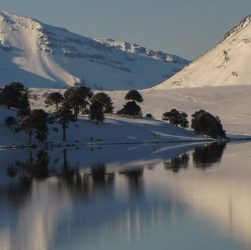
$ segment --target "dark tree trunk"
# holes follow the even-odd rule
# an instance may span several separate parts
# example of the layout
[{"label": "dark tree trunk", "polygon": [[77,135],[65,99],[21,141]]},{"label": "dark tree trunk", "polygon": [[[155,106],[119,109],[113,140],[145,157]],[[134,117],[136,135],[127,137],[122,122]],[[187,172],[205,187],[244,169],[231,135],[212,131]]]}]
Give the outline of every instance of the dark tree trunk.
[{"label": "dark tree trunk", "polygon": [[66,139],[66,124],[64,124],[62,125],[63,131],[63,140],[65,143]]},{"label": "dark tree trunk", "polygon": [[32,131],[29,131],[29,144],[31,144],[32,135]]},{"label": "dark tree trunk", "polygon": [[67,156],[67,152],[65,149],[63,152],[64,156],[64,160],[63,164],[64,172],[67,172],[68,168]]},{"label": "dark tree trunk", "polygon": [[77,120],[80,110],[79,108],[74,108],[74,112],[75,120]]},{"label": "dark tree trunk", "polygon": [[33,163],[33,159],[32,150],[29,150],[29,159],[31,163]]}]

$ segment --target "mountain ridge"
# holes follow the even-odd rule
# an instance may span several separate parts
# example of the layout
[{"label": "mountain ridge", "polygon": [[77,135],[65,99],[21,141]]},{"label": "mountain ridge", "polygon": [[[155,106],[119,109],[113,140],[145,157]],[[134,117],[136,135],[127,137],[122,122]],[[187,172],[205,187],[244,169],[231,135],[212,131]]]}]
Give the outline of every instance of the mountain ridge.
[{"label": "mountain ridge", "polygon": [[251,15],[249,15],[244,18],[242,20],[238,25],[234,26],[231,30],[226,33],[224,38],[226,39],[232,35],[233,34],[237,32],[246,27],[247,24],[248,26],[251,22]]},{"label": "mountain ridge", "polygon": [[43,23],[36,19],[12,14],[5,12],[0,12],[0,19],[0,85],[13,81],[21,81],[30,87],[60,88],[84,84],[92,88],[109,89],[128,89],[135,88],[139,89],[151,87],[173,75],[189,63],[189,61],[173,55],[159,51],[151,50],[139,45],[126,42],[121,42],[110,39],[94,39],[73,33],[64,28],[60,28]]},{"label": "mountain ridge", "polygon": [[155,89],[178,88],[201,87],[238,85],[247,85],[251,84],[251,71],[248,69],[251,62],[251,14],[243,19],[240,23],[225,34],[225,39],[220,42],[214,47],[201,56],[172,77],[160,84],[154,87]]}]

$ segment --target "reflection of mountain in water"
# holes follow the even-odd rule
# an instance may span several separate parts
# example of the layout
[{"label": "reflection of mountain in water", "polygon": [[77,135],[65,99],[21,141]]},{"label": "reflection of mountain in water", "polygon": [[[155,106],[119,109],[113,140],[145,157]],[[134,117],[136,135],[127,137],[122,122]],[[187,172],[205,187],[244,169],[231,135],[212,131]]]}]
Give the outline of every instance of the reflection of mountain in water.
[{"label": "reflection of mountain in water", "polygon": [[[82,249],[80,243],[85,243],[85,247],[91,249],[91,244],[90,229],[95,231],[96,243],[99,248],[105,243],[97,241],[103,237],[109,242],[119,241],[125,245],[129,245],[132,241],[141,242],[149,242],[151,235],[159,234],[163,239],[167,239],[166,226],[172,224],[177,228],[177,220],[181,225],[188,207],[193,209],[196,215],[202,213],[209,217],[216,218],[216,222],[229,228],[236,233],[240,232],[246,237],[251,231],[249,216],[251,202],[249,198],[250,188],[249,182],[238,179],[233,174],[232,179],[216,175],[223,167],[213,169],[214,165],[219,163],[226,145],[212,144],[197,150],[193,153],[182,154],[169,161],[165,161],[164,168],[157,168],[148,170],[143,163],[141,168],[132,164],[125,168],[110,168],[108,164],[102,163],[90,164],[89,168],[81,169],[81,165],[72,164],[69,152],[61,150],[60,168],[54,169],[48,166],[54,162],[46,151],[29,156],[27,160],[13,164],[7,168],[6,178],[19,180],[13,184],[0,186],[0,241],[6,243],[7,249],[34,250],[34,249],[43,250],[53,249],[54,244],[63,243],[57,248],[70,249],[74,243],[75,249]],[[204,163],[206,167],[212,167],[212,171],[198,171],[198,163],[201,169]],[[190,170],[179,172],[182,174],[174,174],[164,169],[169,169],[175,173],[182,169]],[[78,242],[71,241],[78,238]],[[116,231],[111,232],[115,227]],[[191,169],[193,163],[195,167]]]},{"label": "reflection of mountain in water", "polygon": [[[149,219],[157,221],[156,215],[161,211],[161,206],[146,200],[142,197],[143,187],[144,169],[138,166],[143,163],[141,153],[138,157],[142,163],[137,163],[135,167],[131,168],[130,163],[128,169],[123,166],[123,171],[118,171],[112,168],[108,169],[104,163],[92,163],[89,168],[85,168],[81,169],[81,165],[76,163],[76,159],[72,160],[72,152],[62,151],[57,151],[55,156],[51,151],[36,151],[38,152],[27,151],[27,159],[22,154],[21,160],[15,160],[6,166],[5,178],[9,179],[11,184],[0,185],[0,204],[4,204],[4,207],[0,208],[1,225],[0,226],[0,236],[1,242],[5,242],[5,246],[9,245],[9,249],[32,250],[47,250],[51,248],[58,230],[65,230],[67,218],[72,218],[74,225],[79,227],[76,234],[82,230],[88,230],[89,226],[99,228],[108,231],[110,227],[117,225],[127,232],[125,239],[129,240],[140,236],[139,228],[143,227],[144,223],[149,223]],[[135,156],[131,157],[134,165],[136,162],[136,152],[131,148],[129,152],[134,152]],[[126,197],[120,198],[121,192],[130,198],[130,203],[126,202]],[[191,145],[184,145],[180,150],[184,150],[191,147]],[[167,152],[166,157],[169,157],[168,148],[160,154]],[[171,203],[167,201],[168,206],[164,209],[170,209]],[[5,235],[6,230],[10,232],[9,237]],[[154,165],[150,157],[149,158],[153,167]],[[154,150],[152,157],[156,157]],[[127,194],[122,190],[129,190]],[[66,240],[62,238],[62,243]],[[71,228],[71,225],[66,226]]]},{"label": "reflection of mountain in water", "polygon": [[[169,175],[166,181],[167,187],[178,200],[185,203],[193,212],[193,213],[206,219],[207,223],[214,224],[224,232],[227,236],[246,246],[241,249],[250,249],[251,243],[250,235],[251,233],[251,186],[250,181],[251,177],[250,158],[250,143],[246,144],[229,144],[222,159],[223,152],[226,148],[224,144],[220,145],[216,144],[209,145],[195,150],[193,154],[194,171],[183,171],[181,175],[175,175],[176,179]],[[206,171],[198,171],[197,168],[204,169],[212,167]],[[214,166],[221,166],[215,169]]]},{"label": "reflection of mountain in water", "polygon": [[[109,231],[111,227],[118,227],[126,231],[128,235],[124,235],[124,240],[128,241],[140,237],[141,232],[137,230],[150,222],[148,216],[150,214],[154,215],[157,211],[157,207],[148,204],[149,201],[142,200],[139,187],[137,193],[137,200],[132,200],[129,205],[125,200],[115,196],[115,173],[108,172],[105,165],[100,163],[92,166],[84,172],[79,172],[75,168],[73,172],[66,161],[62,168],[61,172],[42,180],[32,168],[36,166],[36,160],[33,161],[33,166],[29,160],[24,163],[18,162],[16,166],[17,175],[20,177],[19,182],[0,189],[0,203],[5,204],[7,211],[0,210],[1,214],[0,239],[5,241],[5,246],[9,245],[8,250],[12,249],[29,250],[45,250],[52,249],[55,237],[62,237],[60,241],[70,244],[62,235],[56,235],[58,231],[65,230],[71,230],[74,224],[75,229],[74,234],[82,239],[84,238],[85,243],[89,241],[84,232],[89,230],[89,227],[97,228],[97,237],[104,233]],[[142,178],[143,170],[124,170],[127,172],[116,176],[118,183],[122,182],[125,177],[128,181],[125,186],[140,186],[139,178]],[[11,232],[9,239],[5,234],[6,230]],[[3,197],[9,198],[7,204]],[[168,208],[170,209],[171,203]]]},{"label": "reflection of mountain in water", "polygon": [[[120,145],[122,146],[115,145],[100,147],[82,147],[77,149],[73,148],[67,148],[67,160],[70,168],[76,168],[80,169],[89,168],[91,165],[103,162],[110,167],[118,168],[125,168],[129,166],[140,168],[144,165],[148,165],[148,167],[153,167],[158,163],[169,159],[177,155],[192,150],[201,143],[188,143],[174,144],[176,143],[153,145],[155,144],[132,145]],[[17,161],[23,163],[30,161],[30,157],[34,158],[34,162],[36,160],[36,156],[39,152],[39,150],[35,150],[31,151],[27,150],[18,150],[16,151],[0,151],[0,164],[4,169],[7,165],[11,165]],[[49,161],[48,167],[49,173],[54,172],[60,172],[64,163],[64,159],[62,149],[47,150]],[[5,182],[1,178],[1,167],[0,170],[0,182]]]}]

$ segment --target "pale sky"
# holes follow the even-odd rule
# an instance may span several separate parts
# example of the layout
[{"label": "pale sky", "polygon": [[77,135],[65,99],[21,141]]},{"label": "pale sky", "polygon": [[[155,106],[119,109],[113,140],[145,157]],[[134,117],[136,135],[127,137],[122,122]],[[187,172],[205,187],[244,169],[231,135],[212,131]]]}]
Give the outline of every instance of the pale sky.
[{"label": "pale sky", "polygon": [[123,41],[134,42],[152,49],[160,50],[181,56],[190,59],[194,59],[223,39],[225,33],[233,26],[239,23],[243,18],[251,13],[251,0],[1,0],[1,11],[7,11],[15,14],[29,16],[40,20],[46,23],[66,28],[82,35],[97,38],[111,38]]}]

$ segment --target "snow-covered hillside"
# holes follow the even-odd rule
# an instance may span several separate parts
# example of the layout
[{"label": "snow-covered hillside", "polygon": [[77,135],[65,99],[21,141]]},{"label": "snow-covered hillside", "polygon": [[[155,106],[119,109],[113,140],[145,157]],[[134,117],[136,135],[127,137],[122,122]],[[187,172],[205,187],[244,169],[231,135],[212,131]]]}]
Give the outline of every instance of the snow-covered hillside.
[{"label": "snow-covered hillside", "polygon": [[[101,125],[94,124],[88,120],[86,116],[80,116],[77,122],[70,125],[67,131],[67,143],[86,144],[125,144],[130,143],[135,144],[142,143],[165,142],[194,142],[205,141],[205,138],[197,136],[192,131],[176,127],[165,122],[161,121],[146,119],[136,119],[124,118],[116,116],[110,116],[106,117],[105,123]],[[5,119],[10,116],[15,116],[15,111],[0,107],[0,147],[6,145],[24,145],[28,143],[28,136],[23,132],[15,133],[6,127],[4,123]],[[62,128],[56,123],[48,127],[50,128],[48,141],[52,142],[55,144],[62,143]]]},{"label": "snow-covered hillside", "polygon": [[177,87],[181,88],[190,87],[218,86],[235,85],[246,85],[251,84],[251,71],[250,67],[251,61],[251,15],[244,19],[241,23],[225,35],[225,39],[215,47],[204,55],[192,63],[177,74],[160,85],[156,86],[157,89],[164,89],[172,87]]},{"label": "snow-covered hillside", "polygon": [[[251,136],[251,100],[250,96],[251,90],[251,85],[237,86],[220,86],[208,88],[203,87],[199,88],[169,89],[164,90],[152,89],[141,90],[140,92],[144,99],[143,103],[140,103],[144,115],[150,113],[157,119],[161,120],[163,113],[169,111],[173,108],[186,112],[189,116],[200,109],[204,109],[215,115],[220,117],[226,131],[231,137],[240,138],[246,135]],[[56,90],[48,89],[31,89],[32,95],[36,94],[37,98],[36,100],[32,99],[31,102],[34,109],[44,108],[44,103],[45,93],[49,93]],[[115,111],[121,109],[126,102],[124,98],[127,91],[106,91],[108,95],[112,98],[115,107]],[[54,108],[50,106],[47,111],[52,112]],[[138,121],[133,119],[131,122]],[[66,90],[60,90],[62,93]]]},{"label": "snow-covered hillside", "polygon": [[37,87],[58,88],[70,86],[77,84],[85,84],[90,87],[94,88],[113,89],[130,89],[134,88],[139,89],[151,87],[159,83],[173,75],[189,63],[188,61],[181,58],[158,51],[150,50],[135,44],[131,44],[124,42],[118,42],[111,39],[104,39],[96,40],[78,35],[68,31],[68,30],[47,25],[39,21],[30,18],[17,16],[7,13],[0,13],[0,85],[8,83],[12,81],[19,81],[30,87]]},{"label": "snow-covered hillside", "polygon": [[[221,86],[209,88],[202,87],[200,88],[192,88],[159,90],[153,89],[140,91],[145,101],[140,105],[144,114],[150,113],[157,119],[161,119],[163,113],[169,111],[173,108],[186,112],[190,115],[199,110],[204,109],[215,115],[219,116],[228,135],[237,135],[237,137],[247,135],[251,136],[251,100],[250,96],[251,90],[251,85],[237,86]],[[114,104],[117,109],[121,108],[124,97],[126,93],[125,91],[114,91],[108,93],[114,101]]]}]

